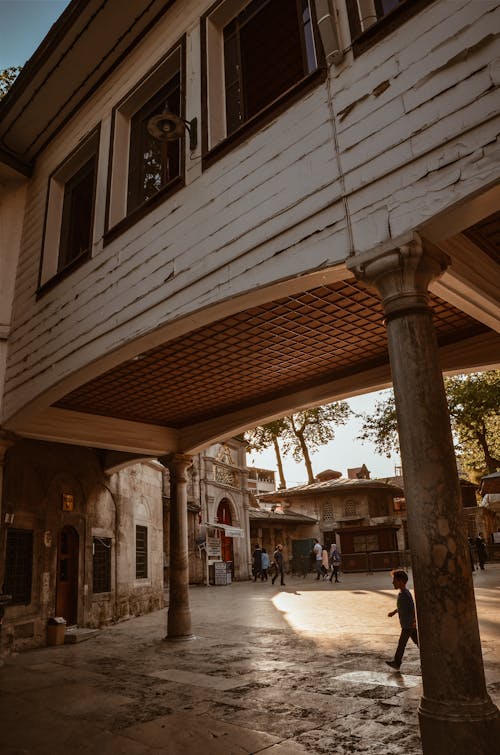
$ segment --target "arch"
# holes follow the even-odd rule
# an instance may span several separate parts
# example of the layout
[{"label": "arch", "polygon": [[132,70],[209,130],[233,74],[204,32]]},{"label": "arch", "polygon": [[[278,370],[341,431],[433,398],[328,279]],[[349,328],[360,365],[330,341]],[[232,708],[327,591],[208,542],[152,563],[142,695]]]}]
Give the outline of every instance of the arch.
[{"label": "arch", "polygon": [[[222,524],[233,525],[233,513],[234,505],[227,497],[223,497],[220,501],[217,507],[216,515],[217,523]],[[234,560],[233,537],[226,537],[225,533],[221,530],[221,546],[222,560],[231,562],[234,569]]]}]

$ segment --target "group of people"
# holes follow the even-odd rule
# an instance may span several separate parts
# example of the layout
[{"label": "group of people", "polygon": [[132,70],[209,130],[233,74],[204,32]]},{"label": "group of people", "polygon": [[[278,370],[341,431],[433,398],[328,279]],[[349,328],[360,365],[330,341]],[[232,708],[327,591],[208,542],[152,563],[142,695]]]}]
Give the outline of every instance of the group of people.
[{"label": "group of people", "polygon": [[329,552],[325,547],[321,545],[318,539],[314,539],[314,544],[311,556],[314,566],[317,580],[321,579],[338,582],[341,581],[338,579],[341,563],[341,557],[335,542],[331,544]]},{"label": "group of people", "polygon": [[284,569],[283,546],[279,543],[274,551],[272,563],[265,548],[262,548],[256,543],[252,555],[252,571],[255,581],[260,578],[261,581],[267,581],[270,569],[273,575],[271,580],[273,585],[279,575],[281,585],[285,586],[284,577]]}]

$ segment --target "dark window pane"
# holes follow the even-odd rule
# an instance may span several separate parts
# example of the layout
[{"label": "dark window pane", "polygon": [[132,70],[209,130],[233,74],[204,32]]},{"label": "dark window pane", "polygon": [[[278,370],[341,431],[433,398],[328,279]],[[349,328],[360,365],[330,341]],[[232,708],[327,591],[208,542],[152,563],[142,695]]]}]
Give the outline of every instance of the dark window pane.
[{"label": "dark window pane", "polygon": [[136,578],[147,578],[148,574],[147,569],[147,558],[148,554],[147,541],[147,527],[136,525]]},{"label": "dark window pane", "polygon": [[75,259],[89,250],[91,241],[96,159],[94,155],[65,185],[59,255],[58,270],[62,270]]},{"label": "dark window pane", "polygon": [[93,593],[111,592],[111,538],[96,538],[93,539]]},{"label": "dark window pane", "polygon": [[33,531],[10,529],[7,532],[6,555],[4,585],[4,593],[12,596],[12,604],[30,604],[31,598],[33,555]]},{"label": "dark window pane", "polygon": [[226,91],[226,128],[229,135],[243,122],[249,119],[275,100],[316,67],[316,61],[311,24],[309,4],[306,0],[297,3],[290,0],[253,0],[224,30],[225,81]]},{"label": "dark window pane", "polygon": [[171,181],[180,175],[181,165],[181,158],[180,139],[168,142],[159,142],[150,135],[147,129],[148,122],[153,116],[162,114],[166,106],[173,114],[180,115],[180,76],[178,73],[134,115],[131,121],[130,151],[128,193],[128,213],[155,195]]}]

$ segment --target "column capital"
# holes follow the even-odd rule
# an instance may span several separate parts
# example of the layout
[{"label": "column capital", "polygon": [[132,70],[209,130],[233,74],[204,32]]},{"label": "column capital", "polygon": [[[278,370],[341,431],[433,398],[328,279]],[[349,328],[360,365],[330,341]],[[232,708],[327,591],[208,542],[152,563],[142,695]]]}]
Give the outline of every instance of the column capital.
[{"label": "column capital", "polygon": [[173,453],[167,454],[158,458],[161,464],[169,468],[175,467],[176,468],[184,466],[186,470],[192,463],[194,459],[193,456],[187,454],[177,453]]},{"label": "column capital", "polygon": [[441,276],[450,262],[449,256],[433,245],[423,244],[418,233],[413,233],[400,240],[399,245],[385,245],[372,253],[356,255],[347,261],[347,266],[357,278],[376,290],[382,299],[386,319],[412,311],[426,310],[428,306],[428,287],[431,281]]}]

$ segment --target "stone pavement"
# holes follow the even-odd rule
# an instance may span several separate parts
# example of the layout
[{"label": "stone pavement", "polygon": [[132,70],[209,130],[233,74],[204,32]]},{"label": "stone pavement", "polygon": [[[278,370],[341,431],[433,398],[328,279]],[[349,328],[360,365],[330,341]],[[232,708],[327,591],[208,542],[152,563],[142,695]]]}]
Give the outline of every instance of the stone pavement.
[{"label": "stone pavement", "polygon": [[[385,667],[384,659],[392,657],[399,633],[397,617],[387,619],[387,612],[396,605],[388,572],[368,575],[343,575],[341,584],[288,577],[286,587],[249,582],[217,587],[193,587],[190,592],[195,640],[180,642],[165,641],[166,610],[107,627],[84,642],[42,649],[8,657],[0,671],[0,752],[4,755],[83,753],[97,755],[232,755],[264,753],[268,755],[339,755],[368,752],[377,755],[421,755],[417,711],[422,689],[418,650],[409,644],[400,674]],[[500,699],[500,566],[492,566],[474,576],[488,690],[498,706]]]}]

